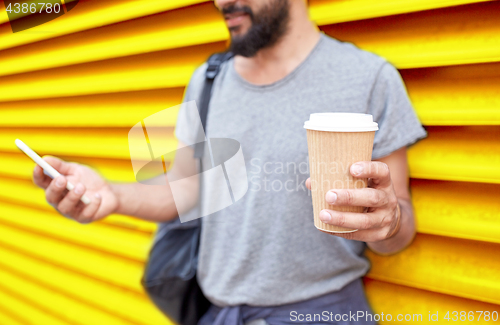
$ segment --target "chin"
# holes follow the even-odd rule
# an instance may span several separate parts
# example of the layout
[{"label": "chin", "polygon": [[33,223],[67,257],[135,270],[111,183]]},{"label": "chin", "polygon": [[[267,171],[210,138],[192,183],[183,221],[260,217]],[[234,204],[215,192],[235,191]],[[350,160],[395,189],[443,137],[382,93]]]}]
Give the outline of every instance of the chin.
[{"label": "chin", "polygon": [[241,26],[237,26],[239,27],[232,27],[229,29],[231,37],[240,37],[244,35],[245,34],[242,30]]},{"label": "chin", "polygon": [[235,26],[228,28],[232,37],[241,37],[245,35],[248,32],[249,28],[250,27],[245,27],[242,25],[237,25],[239,26]]}]

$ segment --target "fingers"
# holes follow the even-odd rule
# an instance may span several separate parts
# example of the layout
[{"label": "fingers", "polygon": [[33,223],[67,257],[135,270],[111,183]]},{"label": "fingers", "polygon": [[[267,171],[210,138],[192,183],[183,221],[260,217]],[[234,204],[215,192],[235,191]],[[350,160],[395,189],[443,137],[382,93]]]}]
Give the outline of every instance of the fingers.
[{"label": "fingers", "polygon": [[388,214],[366,213],[362,213],[342,212],[330,210],[321,210],[319,217],[325,223],[347,228],[358,229],[357,231],[348,233],[330,233],[333,235],[347,239],[358,240],[366,242],[375,242],[389,238],[392,231],[391,224],[394,220],[393,216]]},{"label": "fingers", "polygon": [[328,204],[339,206],[351,206],[374,207],[381,207],[386,205],[390,202],[385,192],[377,189],[369,188],[364,188],[362,189],[336,189],[328,191],[325,196],[325,199]]},{"label": "fingers", "polygon": [[40,166],[36,165],[33,171],[33,181],[37,186],[42,188],[45,189],[49,186],[52,180],[49,176],[45,175],[42,168]]},{"label": "fingers", "polygon": [[333,225],[341,227],[357,229],[369,229],[375,226],[375,221],[370,214],[366,213],[340,212],[332,210],[325,209],[320,212],[319,217],[322,222]]},{"label": "fingers", "polygon": [[78,183],[73,190],[69,191],[60,202],[57,206],[57,210],[62,214],[70,217],[82,224],[92,222],[100,206],[102,200],[100,194],[95,194],[91,200],[89,204],[84,204],[81,200],[81,198],[84,194],[86,190],[84,184]]},{"label": "fingers", "polygon": [[308,178],[305,183],[305,185],[310,191],[311,189],[311,180],[312,179]]},{"label": "fingers", "polygon": [[69,191],[67,189],[68,182],[64,174],[73,175],[75,164],[65,162],[55,157],[45,156],[42,158],[63,175],[59,176],[52,180],[48,176],[44,174],[43,169],[37,165],[33,172],[33,177],[35,184],[45,189],[46,197],[47,202],[57,209],[60,214],[73,219],[81,223],[87,223],[93,221],[101,204],[102,199],[99,193],[92,197],[89,204],[84,204],[81,200],[86,190],[85,186],[81,183],[77,183],[75,187]]},{"label": "fingers", "polygon": [[[373,185],[385,186],[389,186],[391,183],[391,179],[388,165],[382,162],[378,161],[363,161],[352,164],[350,168],[350,172],[353,177],[360,178],[370,178]],[[306,187],[311,190],[311,180],[312,179],[308,178],[305,183]]]},{"label": "fingers", "polygon": [[[73,164],[64,161],[58,158],[50,156],[44,156],[43,159],[58,171],[62,174],[65,175],[71,174],[73,168]],[[43,169],[40,166],[36,165],[33,172],[33,180],[36,185],[42,188],[47,189],[52,181],[52,179],[44,173]]]},{"label": "fingers", "polygon": [[80,223],[88,223],[94,221],[95,217],[100,206],[102,200],[101,195],[100,195],[96,193],[92,198],[90,204],[84,206],[84,207],[78,215],[74,216],[74,219]]},{"label": "fingers", "polygon": [[347,228],[357,229],[358,231],[342,233],[331,233],[329,234],[347,239],[368,242],[375,242],[387,239],[390,235],[388,232],[389,227],[379,227],[380,225],[384,225],[389,222],[390,218],[381,218],[375,214],[365,213],[355,213],[343,212],[339,213],[336,211],[324,210],[320,212],[320,218],[324,217],[324,212],[330,214],[331,218],[328,222],[325,218],[325,223],[341,226]]},{"label": "fingers", "polygon": [[53,205],[57,205],[63,199],[66,188],[67,181],[65,177],[64,176],[60,176],[52,180],[46,189],[45,193],[47,202]]},{"label": "fingers", "polygon": [[350,166],[351,175],[357,178],[371,178],[373,185],[377,186],[388,186],[391,184],[391,180],[388,165],[382,162],[376,161],[365,161],[361,162],[358,162]]},{"label": "fingers", "polygon": [[84,184],[78,183],[73,190],[69,191],[60,201],[57,206],[58,211],[62,214],[73,217],[77,215],[82,209],[82,205],[79,205],[81,196],[82,197],[86,190]]}]

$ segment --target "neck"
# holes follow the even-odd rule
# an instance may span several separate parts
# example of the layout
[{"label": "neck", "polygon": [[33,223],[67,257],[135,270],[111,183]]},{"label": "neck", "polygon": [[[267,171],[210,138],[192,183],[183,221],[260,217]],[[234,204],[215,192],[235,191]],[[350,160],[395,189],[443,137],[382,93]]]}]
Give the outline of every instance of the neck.
[{"label": "neck", "polygon": [[309,20],[307,8],[305,3],[301,1],[293,1],[290,10],[290,21],[287,33],[280,38],[277,43],[270,47],[259,50],[254,57],[248,58],[237,55],[234,60],[234,65],[235,69],[239,75],[252,84],[261,85],[270,84],[284,78],[303,62],[313,49],[319,40],[320,36],[318,28]]}]

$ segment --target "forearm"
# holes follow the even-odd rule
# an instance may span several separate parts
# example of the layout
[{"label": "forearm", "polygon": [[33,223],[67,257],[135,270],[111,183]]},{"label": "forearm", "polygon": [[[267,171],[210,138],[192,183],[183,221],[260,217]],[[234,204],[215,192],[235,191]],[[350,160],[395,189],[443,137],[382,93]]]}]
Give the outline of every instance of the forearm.
[{"label": "forearm", "polygon": [[400,229],[395,235],[388,239],[376,242],[367,242],[368,247],[373,251],[380,255],[388,255],[396,253],[404,249],[412,242],[416,232],[416,226],[414,217],[412,204],[410,200],[398,198],[401,212]]},{"label": "forearm", "polygon": [[172,220],[177,217],[179,213],[177,205],[181,205],[182,212],[186,211],[193,207],[196,203],[198,194],[197,185],[192,182],[184,182],[181,187],[177,186],[175,190],[181,193],[176,193],[176,197],[182,197],[184,202],[175,202],[170,185],[148,185],[139,183],[117,184],[111,184],[112,189],[117,197],[119,202],[116,213],[133,216],[142,219],[155,222],[166,222]]}]

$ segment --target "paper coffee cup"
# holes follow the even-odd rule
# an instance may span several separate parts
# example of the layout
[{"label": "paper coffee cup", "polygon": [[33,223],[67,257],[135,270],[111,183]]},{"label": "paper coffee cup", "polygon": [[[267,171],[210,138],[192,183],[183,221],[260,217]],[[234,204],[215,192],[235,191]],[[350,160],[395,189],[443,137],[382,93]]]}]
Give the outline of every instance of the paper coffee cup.
[{"label": "paper coffee cup", "polygon": [[328,204],[325,199],[326,193],[332,189],[351,189],[367,187],[367,178],[355,178],[350,175],[350,168],[352,164],[361,161],[371,161],[375,131],[378,130],[378,124],[373,121],[372,115],[355,113],[318,113],[310,115],[310,120],[305,122],[304,127],[307,131],[312,198],[314,214],[314,226],[323,232],[338,233],[354,232],[358,230],[335,226],[323,223],[319,218],[319,213],[324,209],[362,213],[365,207],[342,206],[336,206]]}]

